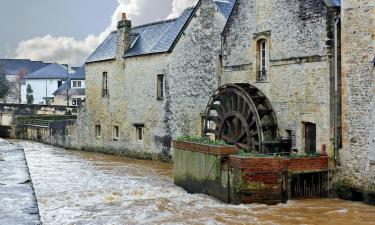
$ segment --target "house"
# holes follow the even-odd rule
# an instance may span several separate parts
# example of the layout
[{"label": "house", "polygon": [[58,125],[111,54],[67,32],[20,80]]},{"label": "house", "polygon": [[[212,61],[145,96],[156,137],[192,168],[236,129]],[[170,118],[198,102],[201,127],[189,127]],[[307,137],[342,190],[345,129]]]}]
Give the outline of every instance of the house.
[{"label": "house", "polygon": [[26,76],[24,85],[22,85],[22,103],[27,103],[26,97],[27,91],[27,86],[30,85],[33,91],[34,104],[49,104],[53,102],[54,95],[52,94],[64,83],[62,82],[66,81],[70,74],[68,69],[64,66],[57,63],[53,63],[34,72]]},{"label": "house", "polygon": [[23,79],[29,74],[46,66],[51,64],[49,63],[45,63],[41,61],[34,61],[27,59],[0,59],[0,71],[4,74],[10,85],[10,93],[7,98],[7,103],[21,103],[21,86],[24,81]]},{"label": "house", "polygon": [[[84,65],[80,67],[79,67],[73,74],[69,76],[69,80],[64,82],[54,93],[54,105],[66,105],[68,101],[70,105],[75,106],[80,104],[80,103],[85,101],[85,67]],[[68,98],[66,97],[69,96]]]},{"label": "house", "polygon": [[[329,154],[335,180],[344,180],[356,189],[365,190],[375,187],[374,108],[374,66],[372,62],[374,55],[374,3],[369,0],[342,3],[337,0],[307,0],[289,1],[267,0],[230,0],[226,1],[200,0],[195,7],[185,10],[179,18],[133,27],[125,15],[118,25],[117,31],[112,32],[86,61],[86,102],[80,113],[78,124],[81,131],[78,138],[84,149],[143,158],[168,158],[172,156],[171,140],[183,134],[201,134],[214,136],[249,151],[271,153],[284,141],[290,142],[287,150],[302,154]],[[228,134],[236,134],[240,136],[232,137]]]},{"label": "house", "polygon": [[186,9],[178,18],[132,27],[131,21],[126,19],[125,14],[118,25],[118,30],[111,33],[86,61],[86,101],[79,117],[80,130],[79,139],[84,149],[128,155],[143,158],[171,158],[171,142],[173,138],[185,133],[201,133],[201,113],[205,108],[209,97],[217,87],[219,68],[219,56],[221,49],[221,33],[236,0],[222,1],[203,0],[196,7]]}]

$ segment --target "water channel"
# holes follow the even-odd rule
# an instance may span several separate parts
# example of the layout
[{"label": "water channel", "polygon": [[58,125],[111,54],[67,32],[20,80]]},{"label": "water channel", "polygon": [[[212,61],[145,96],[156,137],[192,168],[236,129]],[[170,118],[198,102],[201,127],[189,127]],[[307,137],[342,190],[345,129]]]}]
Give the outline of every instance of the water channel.
[{"label": "water channel", "polygon": [[345,201],[336,199],[321,199],[297,201],[290,201],[286,204],[271,206],[257,204],[247,205],[232,205],[224,204],[205,195],[197,194],[192,195],[173,184],[173,173],[171,164],[156,162],[127,159],[120,157],[87,152],[71,151],[38,143],[26,141],[15,141],[24,148],[33,182],[43,224],[108,224],[112,225],[119,224],[332,224],[336,225],[355,224],[375,224],[375,207],[356,202]]}]

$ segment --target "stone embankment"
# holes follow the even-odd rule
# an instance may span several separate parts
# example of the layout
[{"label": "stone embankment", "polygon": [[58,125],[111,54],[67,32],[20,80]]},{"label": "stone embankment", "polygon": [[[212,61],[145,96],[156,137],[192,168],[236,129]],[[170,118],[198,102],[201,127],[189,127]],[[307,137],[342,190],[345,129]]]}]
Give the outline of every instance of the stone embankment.
[{"label": "stone embankment", "polygon": [[28,168],[23,148],[12,144],[0,138],[0,197],[1,201],[0,208],[0,224],[15,224],[32,225],[41,224],[38,206]]}]

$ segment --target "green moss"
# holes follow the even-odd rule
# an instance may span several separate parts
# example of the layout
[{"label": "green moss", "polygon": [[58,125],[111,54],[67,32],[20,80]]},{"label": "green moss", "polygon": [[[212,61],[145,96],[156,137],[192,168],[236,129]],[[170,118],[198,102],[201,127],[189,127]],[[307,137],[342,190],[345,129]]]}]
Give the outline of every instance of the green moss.
[{"label": "green moss", "polygon": [[374,205],[375,205],[375,184],[370,184],[366,189],[363,194],[363,201],[369,204]]},{"label": "green moss", "polygon": [[343,181],[338,181],[332,185],[332,187],[334,191],[338,196],[339,197],[346,200],[351,200],[353,196],[350,185],[349,185]]},{"label": "green moss", "polygon": [[202,144],[212,145],[223,146],[227,145],[224,141],[220,140],[216,141],[211,140],[205,137],[190,135],[184,135],[179,137],[178,136],[177,140],[180,141],[190,142]]}]

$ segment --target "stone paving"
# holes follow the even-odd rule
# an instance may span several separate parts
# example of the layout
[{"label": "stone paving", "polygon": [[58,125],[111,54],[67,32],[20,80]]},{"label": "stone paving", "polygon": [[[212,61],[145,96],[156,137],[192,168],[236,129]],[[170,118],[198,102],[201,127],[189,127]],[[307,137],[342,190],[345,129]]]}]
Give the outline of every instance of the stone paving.
[{"label": "stone paving", "polygon": [[0,209],[0,224],[13,225],[32,225],[41,224],[40,219],[37,201],[36,200],[33,187],[28,169],[27,163],[25,157],[23,148],[19,146],[10,143],[0,138],[0,202],[1,200]]}]

